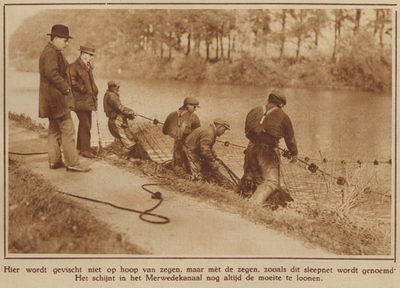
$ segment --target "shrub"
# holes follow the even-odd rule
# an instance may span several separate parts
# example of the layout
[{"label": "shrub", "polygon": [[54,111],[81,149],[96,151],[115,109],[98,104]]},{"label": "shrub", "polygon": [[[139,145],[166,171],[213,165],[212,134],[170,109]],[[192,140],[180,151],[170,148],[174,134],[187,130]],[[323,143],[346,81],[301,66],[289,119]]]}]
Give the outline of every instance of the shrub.
[{"label": "shrub", "polygon": [[357,37],[345,39],[344,44],[340,49],[341,56],[336,65],[334,65],[334,75],[337,80],[345,82],[348,86],[354,86],[362,90],[373,91],[391,91],[392,81],[392,77],[391,73],[392,69],[391,64],[391,49],[386,49],[377,45],[371,40],[371,36],[366,33],[360,33]]}]

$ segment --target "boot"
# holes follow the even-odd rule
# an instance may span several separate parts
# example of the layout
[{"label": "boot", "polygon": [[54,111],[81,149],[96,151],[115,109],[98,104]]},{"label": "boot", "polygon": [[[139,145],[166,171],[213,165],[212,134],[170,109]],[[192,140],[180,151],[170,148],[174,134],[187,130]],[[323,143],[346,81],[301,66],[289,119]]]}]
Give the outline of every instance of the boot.
[{"label": "boot", "polygon": [[268,186],[264,189],[263,189],[259,187],[258,188],[250,199],[251,202],[259,204],[264,204],[264,203],[273,192],[275,190],[270,186]]}]

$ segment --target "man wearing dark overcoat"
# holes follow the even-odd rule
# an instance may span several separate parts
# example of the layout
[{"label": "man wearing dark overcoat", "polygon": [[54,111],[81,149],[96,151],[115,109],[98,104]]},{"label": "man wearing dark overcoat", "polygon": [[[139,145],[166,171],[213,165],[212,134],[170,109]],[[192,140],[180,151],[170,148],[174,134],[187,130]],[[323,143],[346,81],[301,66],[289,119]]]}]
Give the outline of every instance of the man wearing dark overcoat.
[{"label": "man wearing dark overcoat", "polygon": [[[69,36],[69,28],[63,25],[54,25],[49,35],[51,40],[45,47],[40,56],[39,63],[40,80],[39,95],[39,118],[49,118],[48,139],[48,157],[50,169],[66,168],[67,171],[86,172],[91,169],[80,164],[78,154],[75,145],[75,130],[70,111],[74,109],[74,102],[71,89],[71,85],[69,65],[62,52],[68,45],[68,40],[73,38]],[[63,163],[61,152],[61,145],[63,149],[64,161]]]},{"label": "man wearing dark overcoat", "polygon": [[88,45],[80,46],[80,55],[77,60],[70,65],[70,69],[73,95],[74,96],[75,112],[79,120],[77,139],[77,148],[81,155],[88,158],[96,158],[91,152],[91,135],[90,133],[92,125],[92,111],[97,111],[98,99],[97,100],[98,90],[93,77],[93,69],[91,62],[95,53],[95,47]]}]

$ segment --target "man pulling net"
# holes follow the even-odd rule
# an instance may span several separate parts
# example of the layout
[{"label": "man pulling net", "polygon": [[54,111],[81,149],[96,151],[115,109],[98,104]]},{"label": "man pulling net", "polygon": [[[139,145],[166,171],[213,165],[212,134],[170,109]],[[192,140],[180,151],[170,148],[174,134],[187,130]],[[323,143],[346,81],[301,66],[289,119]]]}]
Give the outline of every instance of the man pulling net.
[{"label": "man pulling net", "polygon": [[291,156],[291,163],[296,163],[298,152],[293,127],[290,118],[282,109],[287,103],[286,97],[281,90],[273,90],[269,95],[268,101],[267,105],[253,108],[246,117],[245,134],[250,141],[245,151],[244,174],[237,188],[237,192],[246,197],[250,197],[250,201],[263,205],[276,190],[280,193],[286,193],[283,197],[283,201],[280,205],[285,206],[287,201],[293,200],[288,194],[281,189],[280,184],[280,155],[278,151],[279,139],[284,138],[286,145],[290,152]]}]

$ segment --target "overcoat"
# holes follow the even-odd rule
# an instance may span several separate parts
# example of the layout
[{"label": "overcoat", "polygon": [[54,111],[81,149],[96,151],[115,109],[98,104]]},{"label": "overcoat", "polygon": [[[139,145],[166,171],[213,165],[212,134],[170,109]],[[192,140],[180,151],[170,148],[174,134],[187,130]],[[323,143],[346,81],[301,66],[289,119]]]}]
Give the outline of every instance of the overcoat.
[{"label": "overcoat", "polygon": [[45,47],[40,56],[39,63],[40,82],[39,93],[39,118],[46,118],[50,117],[54,118],[58,118],[70,112],[74,107],[74,102],[72,92],[70,88],[71,84],[69,65],[62,52],[53,44],[50,41]]},{"label": "overcoat", "polygon": [[93,76],[92,67],[89,68],[83,61],[80,56],[78,59],[70,65],[71,81],[73,93],[75,104],[75,111],[84,110],[88,110],[90,111],[97,110],[98,100],[97,96],[99,92],[94,80]]}]

